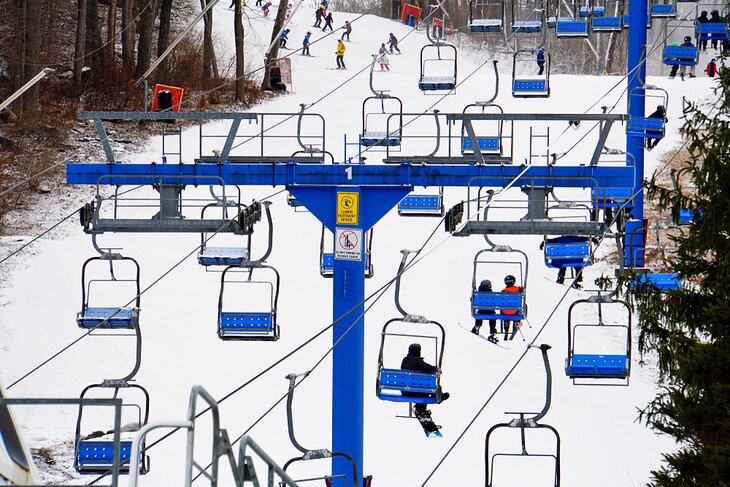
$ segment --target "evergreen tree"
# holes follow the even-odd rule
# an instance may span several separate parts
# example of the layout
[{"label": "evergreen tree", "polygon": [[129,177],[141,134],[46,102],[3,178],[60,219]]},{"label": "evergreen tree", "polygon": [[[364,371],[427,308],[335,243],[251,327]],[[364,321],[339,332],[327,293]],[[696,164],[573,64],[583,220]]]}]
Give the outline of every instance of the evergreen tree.
[{"label": "evergreen tree", "polygon": [[660,374],[660,392],[640,414],[640,419],[653,429],[674,437],[678,444],[676,451],[663,454],[665,465],[652,473],[654,486],[730,486],[730,160],[730,70],[721,67],[716,102],[711,108],[685,102],[682,134],[688,142],[688,159],[678,173],[685,186],[680,184],[676,190],[659,187],[656,173],[646,185],[648,199],[655,198],[661,211],[670,211],[673,221],[678,224],[680,209],[691,209],[693,223],[671,239],[677,244],[677,255],[668,263],[672,271],[678,273],[685,284],[681,289],[665,292],[645,286],[629,291],[638,311],[640,331],[639,348],[642,353],[653,352],[657,354]]}]

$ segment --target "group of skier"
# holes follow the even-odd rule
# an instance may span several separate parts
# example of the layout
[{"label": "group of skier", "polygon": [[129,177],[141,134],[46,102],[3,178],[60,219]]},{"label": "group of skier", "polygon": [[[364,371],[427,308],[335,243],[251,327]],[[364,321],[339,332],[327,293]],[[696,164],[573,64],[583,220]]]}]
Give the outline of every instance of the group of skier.
[{"label": "group of skier", "polygon": [[[512,339],[521,326],[521,322],[517,320],[502,320],[501,325],[505,340]],[[512,275],[507,275],[504,279],[505,288],[500,292],[520,292],[524,289],[516,284],[516,278]],[[498,343],[497,334],[498,332],[496,326],[498,320],[489,320],[490,330],[487,340],[493,343]],[[477,291],[482,292],[493,292],[491,281],[485,279],[481,281]],[[483,319],[477,318],[471,332],[477,335],[480,333],[480,329],[483,323]],[[476,311],[481,314],[487,314],[491,315],[496,314],[494,309],[477,309]],[[512,310],[507,309],[501,310],[501,314],[506,315],[517,315],[518,310]]]}]

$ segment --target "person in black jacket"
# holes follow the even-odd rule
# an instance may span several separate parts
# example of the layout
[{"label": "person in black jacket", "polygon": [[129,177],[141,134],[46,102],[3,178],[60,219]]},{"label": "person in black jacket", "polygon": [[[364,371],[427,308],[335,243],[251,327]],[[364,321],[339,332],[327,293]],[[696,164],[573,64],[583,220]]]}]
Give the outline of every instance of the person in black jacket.
[{"label": "person in black jacket", "polygon": [[[409,347],[407,356],[402,359],[401,369],[426,373],[431,374],[436,373],[439,369],[435,366],[427,363],[421,356],[421,345],[418,343],[412,343]],[[415,403],[414,410],[417,416],[430,414],[426,404],[421,404]],[[403,391],[402,396],[419,397],[434,397],[434,395],[425,393],[409,392]],[[446,392],[441,394],[440,403],[450,397],[450,393]]]},{"label": "person in black jacket", "polygon": [[[650,152],[657,145],[663,135],[661,131],[654,131],[646,130],[647,135],[656,135],[656,138],[650,137],[646,137],[646,147]],[[662,119],[665,123],[669,121],[666,117],[665,107],[663,105],[659,105],[655,111],[646,118],[657,118]]]},{"label": "person in black jacket", "polygon": [[[497,331],[496,326],[496,320],[489,320],[490,332],[488,340],[494,343],[498,342],[496,335]],[[478,292],[493,292],[491,281],[487,280],[482,280],[478,288]],[[471,332],[479,336],[480,329],[483,323],[483,319],[475,318],[475,324],[471,331]],[[476,309],[481,314],[495,314],[494,309]]]}]

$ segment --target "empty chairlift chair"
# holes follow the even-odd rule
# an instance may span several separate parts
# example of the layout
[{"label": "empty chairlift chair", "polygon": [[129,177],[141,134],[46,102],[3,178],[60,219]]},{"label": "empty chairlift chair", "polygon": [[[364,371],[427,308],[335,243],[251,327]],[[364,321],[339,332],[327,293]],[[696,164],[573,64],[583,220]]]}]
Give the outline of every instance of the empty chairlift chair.
[{"label": "empty chairlift chair", "polygon": [[[104,391],[113,391],[111,398],[122,398],[120,431],[108,430],[114,427],[112,407],[80,404],[76,427],[75,442],[74,467],[80,474],[103,474],[111,472],[115,455],[118,459],[120,473],[128,474],[130,469],[132,445],[132,435],[148,422],[149,408],[149,394],[143,387],[136,384],[130,384],[125,380],[110,381],[86,387],[82,392],[80,398],[85,399],[90,391],[97,389]],[[140,462],[140,473],[144,474],[149,471],[149,460],[145,452],[145,446],[142,442]],[[99,420],[98,410],[102,407],[108,411],[103,420]],[[132,390],[138,392],[134,401],[130,398]],[[118,444],[114,438],[114,434],[119,434]]]},{"label": "empty chairlift chair", "polygon": [[[322,229],[320,243],[319,261],[320,275],[326,278],[332,278],[334,274],[334,252],[326,251],[325,236],[328,235],[333,239],[331,232],[327,231],[323,224]],[[363,257],[365,269],[365,278],[371,278],[374,274],[374,269],[371,257],[372,251],[372,239],[373,229],[364,233],[364,240],[362,247],[364,252]]]},{"label": "empty chairlift chair", "polygon": [[588,18],[591,17],[592,8],[590,3],[579,0],[569,0],[564,2],[560,1],[558,2],[555,32],[556,37],[573,38],[584,38],[588,36],[589,32],[589,22]]},{"label": "empty chairlift chair", "polygon": [[417,193],[413,192],[404,197],[398,204],[397,208],[399,216],[416,217],[442,217],[444,214],[443,189],[441,186],[437,192],[429,193]]},{"label": "empty chairlift chair", "polygon": [[[280,283],[279,273],[271,266],[259,264],[254,267],[228,267],[222,272],[218,308],[218,336],[224,340],[277,341],[279,337],[279,328],[276,317]],[[254,273],[259,276],[261,280],[254,280]]]},{"label": "empty chairlift chair", "polygon": [[677,15],[676,4],[676,0],[650,0],[650,16],[653,18],[675,18]]},{"label": "empty chairlift chair", "polygon": [[469,28],[470,32],[481,33],[499,33],[503,32],[504,16],[504,2],[501,0],[471,0],[469,3]]},{"label": "empty chairlift chair", "polygon": [[545,343],[538,347],[534,345],[529,348],[540,348],[546,373],[546,394],[545,405],[539,413],[519,412],[508,412],[504,414],[518,416],[508,422],[496,424],[489,429],[485,437],[485,487],[497,487],[507,485],[535,485],[559,487],[561,475],[560,448],[560,436],[555,428],[540,421],[547,414],[551,404],[552,376],[547,352],[551,347]]},{"label": "empty chairlift chair", "polygon": [[[136,260],[109,252],[89,259],[82,265],[82,309],[77,315],[77,323],[79,327],[87,329],[133,329],[138,325],[141,296],[140,277],[140,267]],[[96,269],[100,267],[98,263],[102,264],[101,268],[107,268],[97,276],[93,276],[91,268]],[[131,263],[131,273],[128,265],[123,265],[123,263]]]},{"label": "empty chairlift chair", "polygon": [[542,51],[544,56],[542,60],[542,66],[538,62],[537,56],[540,50],[520,50],[515,53],[513,59],[512,86],[512,91],[513,97],[523,97],[527,98],[540,97],[550,97],[550,86],[549,82],[550,70],[550,54],[546,51]]},{"label": "empty chairlift chair", "polygon": [[436,91],[454,91],[456,87],[457,67],[457,51],[455,46],[437,41],[432,41],[432,44],[427,44],[421,48],[420,57],[420,63],[421,67],[419,83],[419,88],[425,93]]},{"label": "empty chairlift chair", "polygon": [[542,33],[545,27],[544,22],[545,0],[514,0],[511,2],[512,14],[512,18],[511,31],[518,35]]},{"label": "empty chairlift chair", "polygon": [[[484,121],[464,119],[462,123],[461,136],[461,153],[466,156],[475,154],[475,147],[478,147],[479,151],[484,157],[497,156],[501,156],[503,152],[503,143],[502,139],[504,124],[504,120],[500,118],[499,120],[492,120]],[[464,111],[464,115],[493,113],[503,117],[504,112],[500,106],[489,102],[479,102],[465,106]]]},{"label": "empty chairlift chair", "polygon": [[[591,18],[591,30],[594,32],[619,32],[623,29],[624,9],[624,0],[597,0],[594,4],[593,10],[594,14]],[[598,9],[602,10],[602,15],[597,15]]]},{"label": "empty chairlift chair", "polygon": [[[204,267],[219,266],[240,265],[250,260],[250,253],[251,235],[244,236],[245,240],[240,236],[235,235],[221,234],[202,233],[200,250],[198,254],[198,263]],[[206,205],[201,212],[201,219],[205,218],[206,210],[217,208],[223,208],[223,219],[229,219],[238,215],[243,206],[237,203],[223,199],[223,200]],[[255,203],[251,206],[257,205],[258,219],[260,219],[261,211],[261,207],[259,203]],[[218,245],[219,242],[223,243],[226,238],[229,245],[225,246]],[[230,245],[235,240],[236,245]],[[228,210],[230,207],[233,211]]]},{"label": "empty chairlift chair", "polygon": [[[566,375],[577,385],[628,385],[631,365],[631,331],[632,315],[630,307],[624,302],[600,293],[595,296],[577,301],[570,306],[568,314],[568,354],[565,367]],[[585,308],[594,310],[595,314],[586,318]],[[579,317],[578,310],[583,311]]]},{"label": "empty chairlift chair", "polygon": [[360,138],[361,145],[367,147],[397,147],[401,145],[401,135],[403,123],[403,109],[402,102],[399,98],[380,92],[373,96],[366,98],[363,103],[362,116],[363,129]]}]

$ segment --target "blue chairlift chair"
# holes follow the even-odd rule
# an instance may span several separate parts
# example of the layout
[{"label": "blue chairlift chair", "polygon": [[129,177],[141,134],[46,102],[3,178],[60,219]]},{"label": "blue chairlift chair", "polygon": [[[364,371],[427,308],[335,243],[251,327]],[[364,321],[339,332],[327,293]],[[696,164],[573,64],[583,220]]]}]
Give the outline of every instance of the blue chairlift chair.
[{"label": "blue chairlift chair", "polygon": [[[132,258],[109,252],[103,254],[99,257],[93,257],[84,262],[82,269],[82,309],[77,315],[76,321],[79,327],[87,329],[134,329],[139,324],[139,313],[141,300],[140,269],[138,262]],[[129,283],[133,284],[136,291],[133,302],[128,305],[125,297],[119,297],[120,302],[118,306],[100,305],[101,301],[97,301],[92,291],[99,288],[103,285],[110,285],[121,288],[126,287]],[[89,265],[101,262],[109,268],[109,276],[92,278],[88,277]],[[122,278],[116,275],[122,271],[121,262],[131,262],[134,270],[131,276]]]},{"label": "blue chairlift chair", "polygon": [[[630,308],[626,303],[600,293],[587,299],[576,300],[570,307],[568,314],[568,354],[565,365],[566,375],[577,385],[628,385],[631,365],[631,335],[632,313]],[[581,318],[581,322],[576,324],[576,308],[582,304],[596,305],[597,319]],[[625,310],[625,315],[620,318],[606,316],[605,309],[609,306]],[[621,350],[612,350],[616,339],[622,340],[626,343],[620,343]],[[604,336],[608,331],[617,332],[617,336]],[[592,349],[584,348],[586,342],[591,344]],[[604,383],[603,379],[615,379],[609,383]]]},{"label": "blue chairlift chair", "polygon": [[[217,320],[218,336],[223,340],[260,341],[275,341],[279,339],[279,326],[277,322],[277,311],[280,283],[279,272],[272,266],[261,264],[257,264],[252,267],[229,266],[222,272],[218,306]],[[270,279],[253,280],[253,272],[261,276],[270,275]],[[230,288],[238,288],[234,297]],[[262,302],[261,296],[266,296],[266,301]],[[263,292],[255,292],[263,289]]]},{"label": "blue chairlift chair", "polygon": [[[86,431],[83,420],[83,413],[90,408],[99,406],[86,406],[81,402],[77,418],[74,446],[74,467],[80,474],[106,474],[112,470],[115,454],[118,458],[120,474],[129,474],[132,446],[131,438],[120,439],[119,443],[103,437],[115,431],[103,430],[94,435],[90,435],[91,431]],[[124,411],[132,411],[135,429],[139,429],[147,424],[149,415],[149,395],[145,388],[136,384],[129,384],[127,380],[104,381],[104,383],[87,386],[82,392],[80,398],[84,399],[89,391],[94,389],[113,390],[112,397],[116,398],[120,396],[120,392],[135,390],[141,392],[141,402],[131,402],[126,398],[127,394],[122,394],[122,420],[129,419],[124,416]],[[149,470],[149,459],[145,452],[145,445],[143,441],[141,450],[140,474],[146,474]],[[106,427],[113,426],[114,422],[110,422]]]}]

